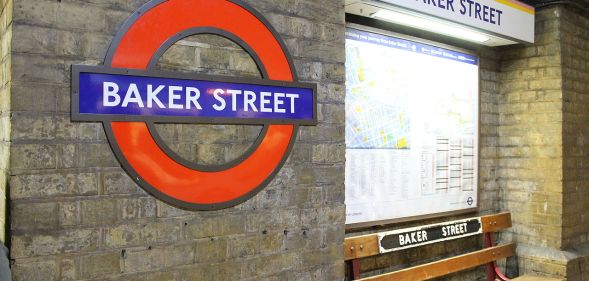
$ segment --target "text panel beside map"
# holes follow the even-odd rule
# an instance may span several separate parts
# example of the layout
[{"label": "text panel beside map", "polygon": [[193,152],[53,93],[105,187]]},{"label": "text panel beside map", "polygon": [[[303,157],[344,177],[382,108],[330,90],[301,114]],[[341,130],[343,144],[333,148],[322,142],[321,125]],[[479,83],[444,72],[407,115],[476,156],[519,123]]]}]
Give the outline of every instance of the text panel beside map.
[{"label": "text panel beside map", "polygon": [[394,37],[348,28],[346,33],[346,188],[347,224],[361,224],[477,208],[478,128],[478,57],[464,53]]}]

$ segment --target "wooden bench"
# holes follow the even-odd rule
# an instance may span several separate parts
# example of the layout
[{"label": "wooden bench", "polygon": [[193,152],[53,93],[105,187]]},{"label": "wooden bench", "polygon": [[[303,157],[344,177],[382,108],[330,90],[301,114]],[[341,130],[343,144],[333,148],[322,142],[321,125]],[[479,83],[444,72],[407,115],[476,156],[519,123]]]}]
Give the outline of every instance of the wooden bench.
[{"label": "wooden bench", "polygon": [[[443,223],[359,236],[346,238],[344,245],[345,258],[348,278],[350,280],[382,281],[389,280],[405,280],[409,281],[424,280],[440,277],[467,269],[483,265],[487,265],[487,277],[488,281],[503,280],[534,281],[557,281],[563,279],[558,279],[527,276],[511,279],[507,278],[496,265],[496,261],[515,255],[515,243],[510,243],[494,246],[493,233],[511,227],[511,217],[509,212],[491,215]],[[483,249],[452,257],[400,270],[379,275],[360,279],[360,259],[363,258],[419,246],[481,234],[483,235],[485,245]]]}]

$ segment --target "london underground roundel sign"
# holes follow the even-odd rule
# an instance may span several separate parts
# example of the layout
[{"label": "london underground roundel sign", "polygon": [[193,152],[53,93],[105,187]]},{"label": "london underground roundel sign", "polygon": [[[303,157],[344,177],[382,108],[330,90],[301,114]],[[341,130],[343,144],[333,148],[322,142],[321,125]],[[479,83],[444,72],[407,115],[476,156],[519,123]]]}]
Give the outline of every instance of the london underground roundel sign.
[{"label": "london underground roundel sign", "polygon": [[[246,201],[267,185],[283,165],[293,145],[300,125],[313,125],[317,124],[316,85],[297,82],[295,69],[284,45],[274,30],[261,15],[240,1],[214,0],[155,0],[149,2],[135,12],[124,24],[112,42],[102,66],[72,66],[72,121],[102,121],[107,137],[119,161],[128,174],[144,189],[161,200],[181,208],[195,210],[212,210],[230,207]],[[256,124],[265,125],[256,141],[239,159],[221,166],[204,166],[187,161],[167,147],[154,128],[154,123]],[[213,34],[225,37],[238,44],[252,56],[264,79],[251,79],[155,71],[155,66],[160,56],[179,39],[198,34]]]}]

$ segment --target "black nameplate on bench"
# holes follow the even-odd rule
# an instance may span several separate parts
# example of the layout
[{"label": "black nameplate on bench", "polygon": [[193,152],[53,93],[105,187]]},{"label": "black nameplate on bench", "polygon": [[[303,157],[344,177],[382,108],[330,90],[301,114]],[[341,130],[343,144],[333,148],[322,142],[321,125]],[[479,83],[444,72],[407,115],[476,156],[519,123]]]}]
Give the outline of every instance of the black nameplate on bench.
[{"label": "black nameplate on bench", "polygon": [[378,233],[379,252],[383,253],[405,249],[433,243],[461,238],[482,233],[482,226],[480,218],[472,218],[474,219],[459,220],[437,224],[423,226],[396,230],[388,232]]}]

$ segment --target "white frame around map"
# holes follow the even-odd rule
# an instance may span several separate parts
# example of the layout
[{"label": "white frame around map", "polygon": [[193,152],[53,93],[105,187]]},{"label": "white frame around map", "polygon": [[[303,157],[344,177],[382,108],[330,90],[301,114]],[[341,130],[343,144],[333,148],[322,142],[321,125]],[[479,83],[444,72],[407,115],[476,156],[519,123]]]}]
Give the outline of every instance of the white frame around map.
[{"label": "white frame around map", "polygon": [[[470,191],[473,195],[467,199],[473,204],[467,206],[463,206],[452,209],[431,207],[431,203],[422,204],[418,204],[424,210],[413,214],[397,216],[391,214],[394,210],[396,204],[390,204],[385,207],[381,204],[380,207],[376,207],[379,199],[386,200],[381,198],[375,198],[371,201],[358,204],[351,201],[354,196],[349,196],[350,192],[348,185],[349,176],[355,173],[365,173],[367,169],[355,163],[353,168],[349,167],[349,152],[356,149],[346,149],[347,158],[346,163],[346,198],[347,212],[346,225],[349,229],[407,221],[473,212],[478,210],[479,203],[478,188],[479,143],[480,109],[480,103],[479,99],[480,91],[480,74],[479,59],[473,52],[452,46],[426,40],[370,27],[354,24],[347,24],[346,28],[360,31],[399,39],[414,42],[418,45],[429,45],[434,49],[439,48],[447,50],[451,53],[457,52],[471,56],[476,57],[476,90],[472,96],[474,109],[474,121],[472,165],[474,170],[472,178],[472,190],[466,189],[463,191]],[[364,209],[362,211],[374,213],[369,216],[363,216],[365,219],[359,221],[355,220],[349,222],[349,216],[359,210],[359,206]],[[367,150],[374,150],[374,154],[381,154],[388,150],[380,150],[372,148]],[[371,184],[365,188],[372,189],[377,188],[378,184]],[[398,166],[406,165],[405,163],[399,162]],[[373,179],[378,176],[370,175]],[[346,113],[346,120],[348,120],[348,113]],[[346,35],[346,43],[348,40]]]}]

